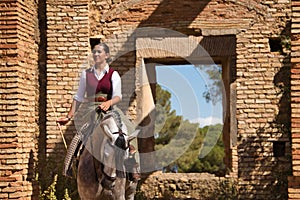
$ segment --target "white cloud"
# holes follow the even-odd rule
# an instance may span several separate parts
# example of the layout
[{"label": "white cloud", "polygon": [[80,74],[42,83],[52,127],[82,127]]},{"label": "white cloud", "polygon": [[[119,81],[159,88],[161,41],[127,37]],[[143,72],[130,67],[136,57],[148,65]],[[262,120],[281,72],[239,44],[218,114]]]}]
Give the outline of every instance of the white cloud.
[{"label": "white cloud", "polygon": [[222,124],[223,124],[223,120],[220,118],[211,116],[209,117],[203,118],[199,118],[191,120],[189,120],[193,123],[199,123],[199,126],[202,127],[209,125]]}]

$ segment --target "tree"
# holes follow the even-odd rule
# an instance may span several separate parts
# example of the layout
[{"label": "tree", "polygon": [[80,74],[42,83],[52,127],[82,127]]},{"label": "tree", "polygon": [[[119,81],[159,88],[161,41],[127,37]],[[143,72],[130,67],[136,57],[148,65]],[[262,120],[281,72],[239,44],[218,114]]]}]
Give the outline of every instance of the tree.
[{"label": "tree", "polygon": [[220,131],[222,131],[222,124],[217,125],[207,126],[203,128],[198,128],[197,134],[189,148],[178,160],[177,162],[179,166],[179,171],[186,172],[205,172],[219,174],[224,171],[224,166],[223,160],[224,154],[224,148],[222,140],[222,137],[218,137],[217,143],[214,146],[205,157],[201,158],[199,156],[201,146],[204,142],[204,139],[209,129],[210,135],[214,135],[221,136]]},{"label": "tree", "polygon": [[207,102],[211,102],[215,105],[218,102],[222,101],[223,88],[222,71],[222,66],[220,65],[198,65],[200,66],[196,66],[199,70],[203,71],[207,74],[209,78],[208,82],[206,86],[206,90],[203,94],[203,96],[206,100]]},{"label": "tree", "polygon": [[171,139],[177,132],[182,120],[182,116],[178,116],[177,117],[175,109],[171,111],[171,104],[170,100],[171,96],[170,92],[167,91],[162,89],[161,86],[157,85],[156,90],[156,112],[155,127],[156,139],[155,143],[164,145],[168,144]]},{"label": "tree", "polygon": [[[171,94],[157,85],[156,90],[156,118],[155,131],[156,129],[155,149],[157,153],[157,157],[160,162],[162,162],[163,166],[170,164],[168,161],[173,160],[172,164],[177,164],[179,168],[179,172],[202,172],[217,173],[220,171],[224,170],[223,158],[224,156],[224,149],[221,135],[222,129],[222,125],[207,126],[203,128],[199,128],[199,124],[190,122],[187,120],[183,120],[183,116],[177,116],[175,111],[171,109],[171,101],[170,103]],[[203,143],[205,148],[214,144],[214,146],[205,157],[201,158],[199,157],[200,149]],[[213,143],[217,140],[216,144]]]}]

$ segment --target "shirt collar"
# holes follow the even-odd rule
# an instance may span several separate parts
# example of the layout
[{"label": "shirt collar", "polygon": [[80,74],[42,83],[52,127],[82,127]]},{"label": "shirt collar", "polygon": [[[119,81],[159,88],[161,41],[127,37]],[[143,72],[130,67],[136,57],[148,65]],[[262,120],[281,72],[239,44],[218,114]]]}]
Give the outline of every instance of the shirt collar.
[{"label": "shirt collar", "polygon": [[[109,65],[107,63],[106,66],[105,66],[103,71],[102,71],[104,74],[109,72]],[[95,73],[95,66],[93,66],[93,70]]]},{"label": "shirt collar", "polygon": [[107,63],[106,66],[104,68],[104,72],[107,72],[108,74],[109,70],[109,65]]}]

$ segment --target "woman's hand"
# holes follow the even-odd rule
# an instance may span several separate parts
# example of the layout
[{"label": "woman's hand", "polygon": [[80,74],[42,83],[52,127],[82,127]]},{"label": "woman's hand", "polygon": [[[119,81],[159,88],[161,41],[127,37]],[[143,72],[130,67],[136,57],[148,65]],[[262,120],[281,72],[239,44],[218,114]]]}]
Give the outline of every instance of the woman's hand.
[{"label": "woman's hand", "polygon": [[111,101],[112,100],[107,100],[109,101],[106,101],[102,103],[98,106],[101,110],[106,111],[110,108],[112,104]]},{"label": "woman's hand", "polygon": [[57,121],[56,122],[61,125],[64,125],[68,123],[71,119],[68,117],[64,117],[66,118],[61,118],[57,119]]}]

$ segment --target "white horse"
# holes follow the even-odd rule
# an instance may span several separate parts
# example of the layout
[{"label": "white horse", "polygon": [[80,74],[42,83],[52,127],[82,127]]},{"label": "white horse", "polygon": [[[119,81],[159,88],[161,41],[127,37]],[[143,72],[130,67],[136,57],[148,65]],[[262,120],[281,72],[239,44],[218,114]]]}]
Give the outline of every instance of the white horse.
[{"label": "white horse", "polygon": [[79,160],[77,176],[77,183],[79,196],[83,200],[106,199],[123,200],[127,199],[130,200],[134,200],[135,190],[136,192],[137,182],[129,181],[126,177],[126,169],[124,163],[128,157],[128,147],[130,141],[137,137],[139,130],[134,131],[131,135],[127,136],[127,129],[124,123],[117,119],[112,112],[106,115],[105,115],[100,124],[96,126],[91,134],[85,143],[84,148]]}]

